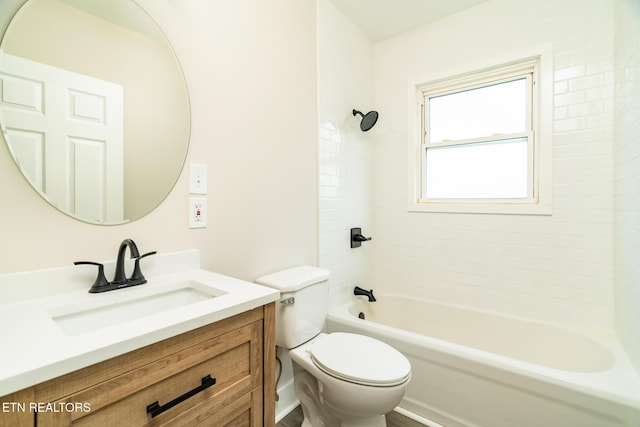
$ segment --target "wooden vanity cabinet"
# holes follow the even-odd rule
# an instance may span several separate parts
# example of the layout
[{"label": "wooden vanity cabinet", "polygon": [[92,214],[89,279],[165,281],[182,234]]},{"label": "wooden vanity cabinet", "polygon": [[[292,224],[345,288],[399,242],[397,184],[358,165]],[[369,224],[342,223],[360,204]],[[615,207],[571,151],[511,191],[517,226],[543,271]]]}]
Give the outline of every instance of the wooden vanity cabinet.
[{"label": "wooden vanity cabinet", "polygon": [[[36,414],[30,414],[29,426],[36,421],[38,426],[129,426],[248,426],[252,427],[273,426],[275,418],[275,375],[274,304],[269,304],[79,370],[19,392],[45,407]],[[0,413],[0,426],[3,418]]]}]

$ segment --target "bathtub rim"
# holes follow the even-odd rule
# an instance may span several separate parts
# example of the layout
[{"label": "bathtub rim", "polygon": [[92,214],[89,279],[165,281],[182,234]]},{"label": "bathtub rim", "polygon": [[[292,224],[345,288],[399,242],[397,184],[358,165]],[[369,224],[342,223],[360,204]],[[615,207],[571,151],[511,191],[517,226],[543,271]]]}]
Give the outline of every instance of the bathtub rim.
[{"label": "bathtub rim", "polygon": [[[595,341],[611,353],[614,360],[613,365],[606,370],[590,372],[569,371],[538,365],[455,343],[359,318],[350,311],[352,307],[367,303],[354,298],[349,301],[330,309],[327,315],[327,330],[333,332],[329,326],[332,322],[341,323],[363,332],[372,327],[392,341],[400,340],[395,335],[400,330],[403,341],[407,339],[420,342],[454,359],[446,362],[436,361],[431,362],[453,366],[457,368],[464,368],[456,359],[461,359],[519,375],[538,382],[548,383],[596,398],[616,403],[640,411],[640,376],[628,358],[615,333],[601,330],[576,328],[512,315],[493,312],[460,305],[449,304],[422,298],[410,298],[430,304],[478,312],[506,318],[511,318],[562,329],[584,336]],[[383,302],[384,297],[409,298],[403,295],[385,294],[376,297]],[[620,392],[621,386],[629,388],[629,393]],[[413,354],[414,357],[424,358],[424,354]]]}]

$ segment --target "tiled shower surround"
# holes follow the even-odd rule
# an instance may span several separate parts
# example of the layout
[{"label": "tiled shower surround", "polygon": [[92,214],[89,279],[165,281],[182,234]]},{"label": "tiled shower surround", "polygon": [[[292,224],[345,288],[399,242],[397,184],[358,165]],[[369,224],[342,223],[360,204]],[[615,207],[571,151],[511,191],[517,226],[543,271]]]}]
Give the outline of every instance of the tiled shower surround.
[{"label": "tiled shower surround", "polygon": [[[373,44],[325,0],[321,0],[319,12],[320,246],[321,265],[333,271],[331,300],[334,305],[345,299],[355,284],[380,293],[398,293],[567,325],[618,331],[636,365],[640,367],[640,349],[631,338],[640,328],[640,148],[640,90],[639,1],[630,0],[493,0],[396,37]],[[445,70],[542,45],[553,48],[553,132],[552,137],[553,215],[505,215],[408,212],[407,205],[407,86],[436,67]],[[381,116],[376,126],[366,134],[358,129],[359,120],[351,116],[351,108],[379,110]],[[348,228],[363,227],[363,234],[374,237],[359,249],[349,249]]]},{"label": "tiled shower surround", "polygon": [[371,281],[373,242],[377,240],[377,236],[357,249],[350,249],[350,227],[361,227],[364,235],[369,236],[373,233],[374,204],[374,142],[372,136],[379,124],[366,134],[359,129],[360,118],[352,115],[353,108],[365,113],[374,108],[374,92],[373,69],[374,47],[367,37],[330,4],[329,0],[320,0],[318,22],[319,44],[319,196],[320,265],[332,271],[330,282],[332,303],[338,303],[352,293],[355,284],[369,285]]}]

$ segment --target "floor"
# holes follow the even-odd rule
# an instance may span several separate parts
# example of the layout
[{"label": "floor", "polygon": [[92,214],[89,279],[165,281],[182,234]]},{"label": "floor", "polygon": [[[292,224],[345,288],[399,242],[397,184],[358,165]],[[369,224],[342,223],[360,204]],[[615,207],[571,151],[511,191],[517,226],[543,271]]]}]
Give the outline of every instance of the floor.
[{"label": "floor", "polygon": [[[395,412],[386,413],[387,427],[424,427],[424,425]],[[303,420],[303,415],[300,406],[299,406],[278,423],[277,422],[276,427],[300,427]]]}]

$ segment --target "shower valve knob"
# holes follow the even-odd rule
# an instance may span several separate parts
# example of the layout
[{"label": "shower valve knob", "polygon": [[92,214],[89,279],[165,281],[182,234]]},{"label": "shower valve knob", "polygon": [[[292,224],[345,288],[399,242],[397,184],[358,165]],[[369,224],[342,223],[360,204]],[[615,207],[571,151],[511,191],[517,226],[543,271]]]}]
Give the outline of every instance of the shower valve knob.
[{"label": "shower valve knob", "polygon": [[361,228],[352,228],[350,231],[350,236],[351,248],[355,248],[360,247],[362,242],[369,241],[373,239],[370,237],[365,237],[362,233]]},{"label": "shower valve knob", "polygon": [[361,242],[373,240],[372,239],[371,237],[368,238],[360,234],[357,234],[353,236],[353,240],[358,241],[356,242]]}]

